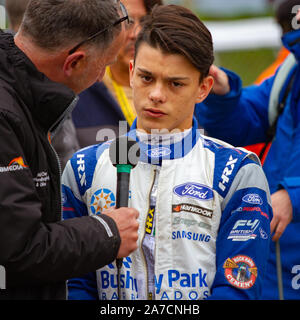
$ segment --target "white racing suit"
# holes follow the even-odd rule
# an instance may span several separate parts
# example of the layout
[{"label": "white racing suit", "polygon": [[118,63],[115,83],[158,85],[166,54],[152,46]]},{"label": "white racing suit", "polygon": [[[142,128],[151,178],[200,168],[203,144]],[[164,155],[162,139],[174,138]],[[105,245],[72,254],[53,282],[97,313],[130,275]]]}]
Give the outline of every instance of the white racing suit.
[{"label": "white racing suit", "polygon": [[[145,143],[136,136],[135,123],[128,136],[137,140],[141,149],[141,156],[138,165],[131,171],[129,205],[139,211],[139,230],[138,249],[123,261],[119,284],[121,292],[121,299],[166,299],[175,300],[216,299],[260,299],[266,264],[269,251],[271,210],[269,189],[263,172],[256,156],[243,149],[233,147],[223,142],[201,135],[194,119],[193,128],[184,134],[173,135],[173,140],[167,144],[162,141]],[[116,169],[109,161],[109,142],[102,145],[91,146],[76,153],[68,163],[63,175],[64,219],[88,215],[100,215],[106,209],[115,206],[116,196]],[[116,263],[111,263],[105,267],[80,278],[70,279],[68,285],[70,299],[118,299],[118,281]]]}]

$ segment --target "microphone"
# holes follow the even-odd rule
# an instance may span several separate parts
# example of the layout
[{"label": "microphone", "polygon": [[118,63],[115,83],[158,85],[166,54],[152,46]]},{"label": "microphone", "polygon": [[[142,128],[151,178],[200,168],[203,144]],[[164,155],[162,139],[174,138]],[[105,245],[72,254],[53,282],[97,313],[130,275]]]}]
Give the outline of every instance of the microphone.
[{"label": "microphone", "polygon": [[[109,156],[112,163],[117,169],[117,181],[116,204],[116,208],[124,207],[128,207],[129,192],[130,174],[131,170],[136,166],[139,160],[140,154],[140,148],[138,143],[134,140],[126,136],[122,136],[115,139],[111,144],[109,150]],[[117,267],[119,270],[122,266],[123,259],[121,258],[116,260]]]}]

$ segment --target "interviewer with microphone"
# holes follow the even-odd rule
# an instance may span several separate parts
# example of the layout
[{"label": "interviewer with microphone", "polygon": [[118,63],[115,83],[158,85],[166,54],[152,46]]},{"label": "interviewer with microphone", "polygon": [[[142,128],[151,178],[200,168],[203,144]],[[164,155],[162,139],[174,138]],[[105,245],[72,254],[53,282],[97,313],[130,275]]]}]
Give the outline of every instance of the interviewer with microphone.
[{"label": "interviewer with microphone", "polygon": [[[46,0],[30,0],[21,25],[15,37],[0,30],[0,175],[1,179],[0,196],[0,299],[13,300],[49,300],[66,299],[66,280],[95,270],[113,261],[118,257],[125,257],[137,248],[138,212],[134,209],[122,208],[108,212],[97,218],[90,216],[62,221],[61,170],[59,159],[51,143],[53,137],[78,102],[78,94],[97,81],[101,81],[107,65],[113,63],[125,39],[125,24],[129,24],[128,14],[123,4],[117,0],[60,1]],[[77,175],[81,175],[81,188],[89,181],[89,175],[83,175],[83,168],[88,168],[84,158],[77,158]]]},{"label": "interviewer with microphone", "polygon": [[[135,58],[130,65],[130,82],[133,89],[133,97],[137,118],[127,136],[138,144],[140,153],[134,144],[129,148],[119,147],[119,154],[126,162],[128,158],[137,159],[137,164],[131,171],[124,187],[127,205],[139,211],[139,227],[138,248],[122,261],[118,260],[94,272],[68,282],[70,299],[148,299],[165,300],[228,299],[259,299],[263,283],[270,239],[270,220],[272,216],[268,186],[258,159],[255,155],[241,148],[235,148],[224,142],[203,136],[193,116],[195,104],[204,100],[212,89],[213,79],[208,73],[213,61],[213,47],[210,33],[198,17],[189,10],[179,6],[156,6],[150,15],[146,17],[136,41]],[[83,149],[73,157],[66,167],[63,178],[66,201],[70,209],[81,215],[103,215],[106,209],[115,206],[120,193],[118,171],[111,156],[111,147],[115,142],[109,142]],[[85,184],[79,179],[77,162],[79,158],[85,159],[85,170],[79,173],[85,177]]]}]

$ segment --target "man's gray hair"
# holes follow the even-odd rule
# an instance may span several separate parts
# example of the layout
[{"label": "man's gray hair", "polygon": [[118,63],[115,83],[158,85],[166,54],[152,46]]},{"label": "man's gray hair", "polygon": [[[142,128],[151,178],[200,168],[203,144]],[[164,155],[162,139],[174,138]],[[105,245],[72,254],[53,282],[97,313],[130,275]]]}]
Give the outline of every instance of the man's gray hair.
[{"label": "man's gray hair", "polygon": [[[110,25],[120,18],[120,13],[118,9],[118,1],[110,0],[31,0],[26,10],[21,27],[21,31],[24,35],[29,36],[34,43],[38,46],[45,49],[54,50],[74,45]],[[119,25],[113,28],[111,28],[88,43],[92,43],[103,48],[109,46],[115,37],[121,31],[121,26]]]}]

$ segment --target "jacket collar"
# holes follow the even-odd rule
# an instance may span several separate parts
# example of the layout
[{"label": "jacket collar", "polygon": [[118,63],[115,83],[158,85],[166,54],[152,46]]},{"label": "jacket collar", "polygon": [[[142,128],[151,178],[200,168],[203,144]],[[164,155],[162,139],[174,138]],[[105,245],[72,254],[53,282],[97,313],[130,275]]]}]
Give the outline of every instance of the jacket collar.
[{"label": "jacket collar", "polygon": [[130,130],[128,134],[129,137],[139,142],[140,150],[140,161],[157,165],[161,165],[162,160],[170,160],[182,158],[186,156],[193,148],[197,142],[200,136],[200,133],[198,129],[198,124],[196,119],[194,116],[192,127],[190,131],[187,135],[183,135],[182,134],[183,138],[173,143],[171,138],[169,143],[164,142],[160,144],[160,143],[151,144],[140,141],[137,135],[137,128],[136,126],[137,120],[134,121]]},{"label": "jacket collar", "polygon": [[300,59],[300,29],[298,30],[290,31],[282,36],[282,41],[285,47],[294,54],[299,63]]},{"label": "jacket collar", "polygon": [[34,118],[46,132],[54,130],[65,115],[69,111],[76,105],[77,98],[74,92],[62,84],[56,83],[47,78],[43,73],[39,72],[29,58],[15,45],[13,37],[11,34],[0,32],[0,78],[9,83],[15,90],[19,98],[24,102]]}]

